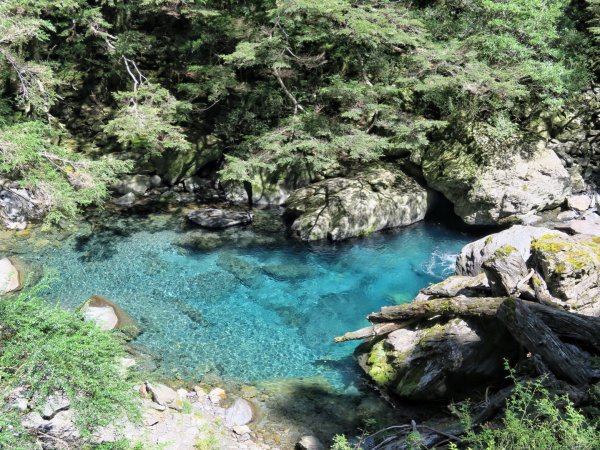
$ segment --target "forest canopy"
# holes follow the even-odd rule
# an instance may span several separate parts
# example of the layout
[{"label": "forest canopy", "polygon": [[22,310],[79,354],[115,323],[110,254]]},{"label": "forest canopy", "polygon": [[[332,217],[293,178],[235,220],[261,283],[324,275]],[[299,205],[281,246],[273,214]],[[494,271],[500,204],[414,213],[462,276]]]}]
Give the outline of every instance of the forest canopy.
[{"label": "forest canopy", "polygon": [[364,162],[404,157],[419,165],[423,154],[450,140],[460,143],[460,150],[486,159],[510,140],[534,137],[544,123],[549,127],[578,105],[579,96],[596,81],[599,70],[600,4],[598,0],[436,0],[394,1],[308,0],[249,1],[176,0],[6,0],[0,3],[0,175],[42,198],[53,222],[74,216],[81,206],[104,201],[110,184],[122,173],[138,170],[152,171],[159,160],[191,159],[206,151],[206,141],[219,148],[219,172],[224,180],[250,180],[257,170],[272,173],[302,171],[325,176]]}]

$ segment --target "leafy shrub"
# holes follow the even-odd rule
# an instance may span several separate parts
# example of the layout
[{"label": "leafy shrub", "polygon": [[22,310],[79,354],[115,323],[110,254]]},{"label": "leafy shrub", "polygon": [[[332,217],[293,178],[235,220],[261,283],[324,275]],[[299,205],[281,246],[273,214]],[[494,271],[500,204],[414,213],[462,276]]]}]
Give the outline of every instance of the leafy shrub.
[{"label": "leafy shrub", "polygon": [[510,377],[515,381],[515,390],[507,401],[507,407],[501,426],[485,425],[479,429],[474,429],[471,425],[471,418],[466,409],[462,409],[461,418],[468,431],[464,443],[468,444],[469,448],[482,449],[540,450],[557,449],[569,449],[590,450],[600,448],[600,429],[580,412],[566,396],[553,395],[544,387],[542,379],[518,383],[512,371]]},{"label": "leafy shrub", "polygon": [[[79,315],[49,304],[37,296],[38,289],[20,294],[17,298],[0,299],[0,394],[3,399],[16,387],[26,387],[33,408],[41,408],[47,395],[62,390],[69,398],[77,425],[84,436],[96,427],[106,425],[121,417],[137,418],[139,414],[135,394],[130,383],[121,376],[117,358],[124,353],[124,344],[117,336],[104,332],[89,322],[84,322]],[[19,418],[16,414],[8,415],[5,410],[0,413],[0,448],[23,448],[10,443],[18,438]]]}]

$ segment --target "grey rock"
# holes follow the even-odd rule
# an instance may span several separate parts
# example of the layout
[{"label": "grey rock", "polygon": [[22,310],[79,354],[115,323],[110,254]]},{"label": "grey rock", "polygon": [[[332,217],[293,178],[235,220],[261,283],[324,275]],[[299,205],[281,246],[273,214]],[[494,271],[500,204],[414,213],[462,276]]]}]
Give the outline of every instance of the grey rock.
[{"label": "grey rock", "polygon": [[[530,212],[538,212],[559,206],[571,192],[571,177],[553,150],[540,146],[522,151],[512,150],[509,157],[492,159],[482,166],[466,170],[470,166],[459,159],[452,161],[451,155],[432,153],[424,163],[424,174],[429,186],[443,193],[454,205],[455,212],[468,224],[481,225],[490,225],[510,222]],[[439,164],[441,159],[446,164]]]},{"label": "grey rock", "polygon": [[475,276],[482,272],[482,264],[493,256],[496,251],[501,248],[508,245],[514,247],[518,250],[525,261],[529,259],[531,253],[530,249],[532,240],[547,234],[556,233],[556,231],[547,228],[516,225],[506,230],[492,234],[467,245],[461,250],[456,262],[456,270],[457,274],[462,275]]},{"label": "grey rock", "polygon": [[196,224],[206,228],[215,229],[221,229],[233,226],[244,225],[251,223],[253,219],[252,213],[245,211],[239,211],[208,208],[193,211],[188,214],[188,219]]},{"label": "grey rock", "polygon": [[9,258],[2,258],[0,261],[0,294],[12,292],[20,290],[22,288],[21,277],[18,270],[13,263]]},{"label": "grey rock", "polygon": [[475,295],[479,295],[490,291],[490,287],[485,273],[481,273],[475,276],[460,276],[462,275],[451,276],[439,283],[424,288],[419,292],[425,297],[418,299],[422,301],[432,298],[448,298],[460,295],[470,296]]},{"label": "grey rock", "polygon": [[118,206],[126,207],[130,207],[134,205],[136,201],[136,195],[132,192],[130,192],[126,194],[113,200],[113,203]]},{"label": "grey rock", "polygon": [[221,401],[226,398],[226,393],[223,389],[219,388],[214,388],[209,392],[208,396],[211,403],[212,403],[216,405],[220,404]]},{"label": "grey rock", "polygon": [[124,194],[132,193],[140,196],[145,194],[147,190],[154,186],[150,176],[144,175],[133,175],[124,177],[121,181],[117,183],[114,187],[119,193]]},{"label": "grey rock", "polygon": [[325,448],[316,436],[308,435],[302,437],[296,445],[296,450],[324,450]]},{"label": "grey rock", "polygon": [[380,230],[412,224],[424,218],[428,208],[428,192],[414,180],[402,172],[399,168],[388,165],[372,167],[348,178],[331,178],[295,191],[286,202],[286,216],[292,220],[291,229],[293,235],[304,241],[327,239],[335,241],[369,234]]},{"label": "grey rock", "polygon": [[25,230],[30,220],[41,219],[48,208],[44,205],[32,198],[29,192],[23,189],[9,188],[0,188],[0,217],[6,228],[16,230]]},{"label": "grey rock", "polygon": [[97,326],[103,330],[108,331],[115,329],[120,330],[132,339],[141,333],[141,329],[137,321],[121,308],[117,305],[104,297],[98,295],[94,295],[78,307],[79,311],[83,314],[85,320],[95,322]]},{"label": "grey rock", "polygon": [[571,211],[564,211],[558,214],[556,218],[559,221],[569,221],[576,218],[579,214],[575,211],[569,210]]},{"label": "grey rock", "polygon": [[147,390],[151,395],[155,403],[162,406],[168,406],[173,403],[177,400],[177,395],[176,391],[169,387],[163,384],[154,384],[146,383]]},{"label": "grey rock", "polygon": [[566,223],[556,225],[556,228],[564,231],[570,234],[578,234],[596,236],[600,236],[600,217],[596,214],[589,214],[579,220],[573,220]]},{"label": "grey rock", "polygon": [[235,400],[234,404],[230,407],[226,409],[225,414],[225,424],[230,427],[247,425],[249,423],[254,419],[254,409],[251,403],[244,399],[239,398]]},{"label": "grey rock", "polygon": [[584,211],[590,208],[593,199],[589,196],[584,194],[579,195],[571,196],[567,198],[567,206],[571,209],[577,211]]},{"label": "grey rock", "polygon": [[42,408],[42,417],[47,420],[52,419],[58,412],[63,411],[69,408],[70,402],[68,396],[63,392],[56,392],[48,396]]}]

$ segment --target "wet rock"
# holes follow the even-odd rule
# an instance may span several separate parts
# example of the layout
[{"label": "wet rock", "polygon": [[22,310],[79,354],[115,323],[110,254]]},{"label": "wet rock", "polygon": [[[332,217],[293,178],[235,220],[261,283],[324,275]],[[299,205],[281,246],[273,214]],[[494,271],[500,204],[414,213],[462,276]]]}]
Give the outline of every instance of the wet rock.
[{"label": "wet rock", "polygon": [[0,259],[0,294],[12,292],[20,290],[23,287],[21,282],[21,278],[19,272],[15,266],[9,258]]},{"label": "wet rock", "polygon": [[226,409],[225,414],[225,424],[230,427],[246,425],[252,421],[254,417],[254,412],[252,404],[248,401],[240,398],[235,400],[234,404],[230,407]]},{"label": "wet rock", "polygon": [[474,276],[483,272],[482,264],[493,256],[497,250],[505,246],[510,245],[520,252],[525,261],[529,260],[531,243],[534,239],[549,233],[557,233],[547,228],[516,225],[508,229],[485,237],[465,246],[457,258],[456,265],[456,270],[457,274],[462,275]]},{"label": "wet rock", "polygon": [[584,211],[590,208],[592,202],[592,198],[587,195],[584,194],[572,196],[567,198],[567,206],[571,209],[577,211]]},{"label": "wet rock", "polygon": [[544,278],[552,295],[566,302],[572,307],[579,310],[597,310],[600,306],[600,237],[595,237],[583,235],[567,236],[561,233],[553,232],[540,237],[532,242],[532,265]]},{"label": "wet rock", "polygon": [[309,435],[307,436],[303,436],[300,440],[296,445],[296,450],[324,450],[325,448],[318,438],[314,436]]},{"label": "wet rock", "polygon": [[169,387],[163,384],[154,384],[146,383],[147,388],[152,397],[153,401],[159,405],[164,406],[168,406],[173,403],[177,400],[177,395],[176,391]]},{"label": "wet rock", "polygon": [[506,158],[491,159],[482,165],[470,159],[468,154],[445,149],[433,150],[425,156],[423,163],[423,172],[429,186],[445,195],[454,205],[454,210],[466,223],[476,225],[491,225],[511,222],[521,216],[533,212],[538,212],[560,206],[571,192],[571,177],[554,151],[541,145],[537,148],[513,149]]},{"label": "wet rock", "polygon": [[233,226],[246,225],[252,222],[253,217],[252,213],[245,211],[239,211],[208,208],[193,211],[188,214],[188,219],[196,224],[206,228],[215,229],[221,229]]},{"label": "wet rock", "polygon": [[89,320],[93,321],[102,329],[106,331],[115,329],[121,331],[131,338],[133,338],[140,334],[141,329],[136,321],[127,313],[114,303],[107,299],[98,295],[94,295],[80,306],[79,310],[83,315],[85,320]]},{"label": "wet rock", "polygon": [[293,235],[304,241],[327,239],[335,241],[358,236],[364,236],[383,229],[408,225],[423,219],[427,211],[428,195],[426,190],[396,167],[390,166],[377,166],[364,171],[354,176],[346,178],[331,178],[295,191],[286,202],[286,215],[290,220]]}]

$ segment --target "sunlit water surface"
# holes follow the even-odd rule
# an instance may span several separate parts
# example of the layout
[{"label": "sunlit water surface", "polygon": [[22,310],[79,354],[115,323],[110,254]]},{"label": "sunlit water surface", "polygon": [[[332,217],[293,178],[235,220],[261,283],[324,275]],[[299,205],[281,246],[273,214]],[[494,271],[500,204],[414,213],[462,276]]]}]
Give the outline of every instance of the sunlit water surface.
[{"label": "sunlit water surface", "polygon": [[287,240],[277,212],[262,212],[252,227],[218,233],[203,231],[186,224],[185,220],[166,215],[117,218],[108,216],[90,228],[81,229],[58,244],[31,246],[25,257],[57,272],[58,280],[52,283],[45,296],[73,309],[93,294],[103,295],[117,303],[139,321],[144,331],[134,342],[158,357],[160,370],[165,376],[198,379],[207,374],[241,382],[256,382],[282,378],[323,377],[337,388],[348,389],[359,377],[358,369],[351,356],[356,343],[333,344],[334,337],[367,325],[365,315],[383,306],[410,301],[421,288],[453,272],[454,256],[470,237],[434,223],[425,222],[406,228],[340,244],[307,245]]}]

